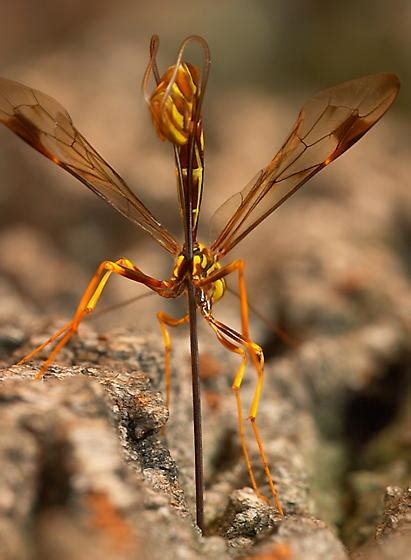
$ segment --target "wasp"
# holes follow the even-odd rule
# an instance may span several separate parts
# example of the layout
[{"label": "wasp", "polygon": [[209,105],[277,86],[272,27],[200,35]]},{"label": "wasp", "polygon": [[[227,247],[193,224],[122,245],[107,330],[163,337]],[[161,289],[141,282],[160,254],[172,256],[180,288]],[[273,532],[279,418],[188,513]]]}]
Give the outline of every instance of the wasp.
[{"label": "wasp", "polygon": [[[241,399],[241,386],[249,363],[255,371],[257,381],[248,416],[269,487],[279,513],[283,512],[267,459],[257,420],[264,379],[264,356],[262,348],[253,340],[250,331],[244,259],[224,262],[231,250],[314,175],[327,166],[360,139],[384,114],[395,100],[399,90],[399,80],[394,74],[375,74],[345,82],[314,95],[302,107],[287,139],[268,164],[258,172],[242,191],[232,197],[217,211],[214,226],[219,232],[209,246],[197,239],[204,180],[204,136],[202,108],[210,66],[209,46],[201,36],[191,36],[182,41],[175,64],[160,75],[157,63],[159,40],[155,35],[151,40],[149,61],[143,80],[143,89],[155,129],[160,139],[169,142],[173,149],[177,181],[177,188],[184,238],[182,244],[160,223],[120,176],[99,154],[74,125],[67,110],[51,97],[37,90],[4,78],[0,78],[0,121],[32,147],[74,176],[134,224],[146,231],[173,259],[170,276],[165,279],[157,279],[146,274],[127,258],[102,261],[89,283],[71,320],[52,336],[18,362],[25,363],[48,345],[54,346],[35,377],[40,379],[78,329],[82,320],[94,310],[111,275],[119,275],[143,285],[164,298],[188,297],[188,313],[179,319],[162,312],[157,314],[165,347],[165,379],[167,404],[170,399],[170,358],[171,346],[169,329],[189,322],[192,353],[197,523],[203,528],[203,478],[201,444],[201,406],[198,369],[197,312],[208,324],[219,342],[229,351],[239,355],[240,364],[234,376],[232,387],[236,402],[241,447],[251,484],[257,495],[262,497],[250,458]],[[217,319],[214,312],[216,304],[225,296],[227,278],[233,274],[238,279],[241,325],[238,331]],[[186,48],[191,43],[199,44],[203,54],[202,68],[185,61]],[[153,91],[148,90],[151,77],[155,82]]]}]

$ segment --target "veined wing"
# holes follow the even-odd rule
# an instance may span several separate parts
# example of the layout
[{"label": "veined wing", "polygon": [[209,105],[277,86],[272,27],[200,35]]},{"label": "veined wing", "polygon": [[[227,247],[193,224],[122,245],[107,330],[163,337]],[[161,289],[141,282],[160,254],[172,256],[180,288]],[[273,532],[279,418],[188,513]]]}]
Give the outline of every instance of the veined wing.
[{"label": "veined wing", "polygon": [[266,167],[260,171],[244,190],[226,201],[216,213],[213,219],[213,230],[220,232],[211,247],[214,253],[222,256],[230,250],[254,228],[298,189],[311,177],[342,154],[358,140],[379,120],[392,104],[398,93],[400,84],[398,78],[392,74],[376,74],[345,82],[332,88],[323,91],[311,98],[302,108],[290,135],[280,150]]},{"label": "veined wing", "polygon": [[179,245],[171,234],[161,225],[116,172],[95,150],[73,125],[70,115],[56,100],[41,92],[8,79],[0,78],[0,121],[25,141],[45,156],[73,175],[127,218],[145,230],[153,237],[168,251],[174,255],[178,253]]}]

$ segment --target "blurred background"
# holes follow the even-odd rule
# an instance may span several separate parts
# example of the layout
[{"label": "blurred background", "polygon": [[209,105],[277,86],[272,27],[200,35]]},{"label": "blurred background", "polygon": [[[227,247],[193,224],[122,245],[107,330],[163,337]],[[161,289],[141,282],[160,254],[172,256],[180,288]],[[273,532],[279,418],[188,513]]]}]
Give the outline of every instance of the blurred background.
[{"label": "blurred background", "polygon": [[[147,60],[150,35],[157,32],[161,39],[159,62],[161,69],[173,63],[181,40],[189,34],[202,34],[210,44],[213,64],[204,108],[206,133],[206,185],[202,212],[201,239],[209,240],[207,225],[214,211],[227,197],[243,188],[253,175],[270,160],[287,134],[301,105],[311,94],[342,81],[374,72],[389,71],[400,75],[403,90],[396,104],[380,125],[348,155],[317,178],[281,210],[278,226],[274,215],[235,252],[248,258],[251,298],[259,298],[264,278],[283,265],[267,252],[267,238],[288,237],[288,248],[295,247],[308,232],[288,230],[287,221],[301,207],[339,190],[342,202],[352,189],[362,191],[364,203],[374,204],[372,179],[382,168],[401,208],[407,193],[409,150],[410,46],[411,5],[405,0],[332,3],[315,0],[284,2],[228,0],[220,3],[125,1],[47,1],[40,4],[22,0],[2,6],[0,74],[50,94],[68,109],[76,126],[132,187],[164,225],[181,239],[171,149],[156,138],[139,88]],[[23,313],[66,314],[72,311],[90,277],[101,260],[127,256],[148,274],[164,277],[170,272],[171,260],[148,236],[134,227],[75,180],[2,128],[0,132],[0,271],[5,295],[23,297]],[[116,313],[104,317],[104,325],[128,322],[154,324],[148,310],[164,305],[152,299],[115,317]],[[114,279],[104,298],[105,304],[119,301],[143,289],[121,279]],[[347,228],[353,215],[346,207]]]},{"label": "blurred background", "polygon": [[[361,0],[341,2],[314,0],[287,2],[228,0],[222,2],[70,0],[3,2],[0,39],[0,74],[46,92],[67,108],[77,128],[119,173],[156,216],[178,239],[182,239],[171,147],[157,139],[140,89],[152,33],[162,38],[158,58],[161,70],[174,63],[181,41],[190,34],[202,34],[211,46],[212,65],[204,107],[206,142],[206,179],[199,238],[209,242],[209,221],[220,204],[243,187],[271,159],[285,139],[304,101],[316,92],[343,81],[375,72],[395,72],[403,82],[399,98],[386,116],[355,147],[318,175],[239,245],[230,256],[246,258],[249,299],[274,325],[279,326],[299,345],[284,344],[252,313],[252,334],[264,346],[267,359],[284,355],[294,361],[297,382],[303,378],[313,397],[313,408],[325,444],[315,457],[319,465],[317,487],[323,517],[339,522],[334,493],[338,479],[341,504],[350,521],[353,511],[360,511],[363,503],[355,472],[389,462],[389,473],[377,485],[378,492],[365,508],[373,516],[387,484],[402,484],[410,470],[409,398],[406,363],[410,353],[406,335],[411,309],[409,280],[411,275],[410,114],[411,86],[411,3],[406,0]],[[22,325],[25,333],[37,332],[39,322],[68,320],[100,261],[126,256],[147,274],[167,278],[174,263],[163,249],[68,174],[25,145],[5,128],[0,126],[0,323],[3,349],[8,347],[13,325]],[[101,332],[127,326],[137,333],[151,329],[160,340],[154,312],[162,308],[178,316],[184,312],[186,301],[170,302],[154,297],[101,317],[95,324]],[[100,309],[146,291],[144,287],[115,277],[106,288]],[[374,452],[359,461],[358,450],[384,433],[391,457],[377,459]],[[238,327],[238,302],[229,294],[216,308],[216,316]],[[329,443],[346,437],[344,458],[334,471]],[[214,338],[207,330],[201,337],[202,348],[213,349]],[[194,62],[199,53],[192,48]]]}]

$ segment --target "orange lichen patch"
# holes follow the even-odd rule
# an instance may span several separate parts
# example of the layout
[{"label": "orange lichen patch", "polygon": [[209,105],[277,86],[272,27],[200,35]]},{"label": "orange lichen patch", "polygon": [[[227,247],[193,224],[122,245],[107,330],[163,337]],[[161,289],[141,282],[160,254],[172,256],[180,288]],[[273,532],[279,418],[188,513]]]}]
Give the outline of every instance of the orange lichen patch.
[{"label": "orange lichen patch", "polygon": [[247,557],[246,560],[292,560],[292,555],[291,550],[288,544],[284,543],[278,543],[271,548],[259,554],[252,556]]},{"label": "orange lichen patch", "polygon": [[148,405],[152,402],[152,398],[151,395],[138,394],[140,395],[134,395],[134,401],[138,404],[143,407],[146,405]]},{"label": "orange lichen patch", "polygon": [[361,293],[366,289],[368,281],[367,276],[368,276],[365,270],[357,270],[346,274],[334,284],[334,287],[339,294],[346,296],[355,296]]},{"label": "orange lichen patch", "polygon": [[210,379],[214,379],[222,373],[221,363],[217,360],[207,353],[202,353],[200,356],[200,367],[201,377],[202,381],[206,381]]},{"label": "orange lichen patch", "polygon": [[89,493],[87,497],[87,502],[90,509],[91,517],[91,526],[95,529],[104,533],[104,535],[110,539],[117,550],[124,551],[136,546],[136,537],[132,528],[115,506],[111,502],[107,495],[102,493]]},{"label": "orange lichen patch", "polygon": [[222,395],[218,392],[207,386],[207,382],[211,381],[221,374],[222,372],[221,364],[209,354],[202,354],[200,357],[200,376],[203,383],[203,395],[208,408],[212,410],[217,410],[220,406]]},{"label": "orange lichen patch", "polygon": [[220,406],[221,402],[221,395],[220,393],[204,390],[203,393],[206,403],[209,409],[214,410],[218,410]]}]

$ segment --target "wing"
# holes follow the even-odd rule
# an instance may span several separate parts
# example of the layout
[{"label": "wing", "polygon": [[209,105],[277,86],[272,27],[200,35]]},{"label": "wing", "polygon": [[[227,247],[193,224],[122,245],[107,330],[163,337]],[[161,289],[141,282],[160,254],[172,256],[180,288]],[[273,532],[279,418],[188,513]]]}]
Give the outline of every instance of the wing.
[{"label": "wing", "polygon": [[213,229],[219,233],[211,248],[214,253],[222,256],[230,250],[254,228],[298,189],[311,177],[342,154],[364,135],[384,115],[395,99],[399,90],[399,79],[393,74],[376,74],[346,82],[321,92],[310,99],[302,108],[290,135],[280,150],[269,164],[259,172],[243,191],[233,196],[222,205],[213,218]]},{"label": "wing", "polygon": [[178,253],[179,245],[170,233],[161,225],[116,172],[94,149],[73,125],[70,115],[61,105],[49,96],[11,80],[0,78],[0,121],[25,141],[45,156],[73,175],[127,218],[145,230],[153,237],[168,251],[174,255]]}]

